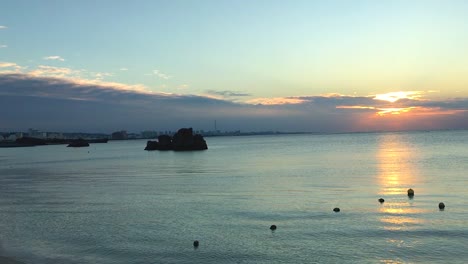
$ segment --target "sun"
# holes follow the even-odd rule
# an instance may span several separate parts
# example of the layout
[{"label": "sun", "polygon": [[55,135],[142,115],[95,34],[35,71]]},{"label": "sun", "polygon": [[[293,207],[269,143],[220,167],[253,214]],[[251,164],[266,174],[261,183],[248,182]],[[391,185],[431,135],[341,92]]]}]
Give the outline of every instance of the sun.
[{"label": "sun", "polygon": [[421,96],[421,92],[415,91],[400,91],[396,92],[392,92],[383,94],[379,94],[375,95],[374,99],[376,100],[380,100],[387,101],[393,103],[401,99],[416,99],[420,97]]}]

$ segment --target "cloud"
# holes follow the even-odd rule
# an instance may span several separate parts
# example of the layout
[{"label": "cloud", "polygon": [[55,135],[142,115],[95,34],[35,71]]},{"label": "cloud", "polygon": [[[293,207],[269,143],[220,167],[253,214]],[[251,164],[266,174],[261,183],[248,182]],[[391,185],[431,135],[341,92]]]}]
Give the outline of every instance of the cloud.
[{"label": "cloud", "polygon": [[251,94],[243,92],[238,91],[224,90],[220,91],[216,90],[206,90],[205,92],[210,95],[221,96],[222,98],[239,97],[244,97],[251,96]]},{"label": "cloud", "polygon": [[246,101],[250,104],[261,105],[286,105],[297,104],[301,104],[308,101],[295,97],[279,97],[275,98],[257,98]]},{"label": "cloud", "polygon": [[0,62],[0,68],[6,68],[15,67],[19,67],[16,63],[6,62]]},{"label": "cloud", "polygon": [[161,72],[162,71],[155,69],[157,70],[153,70],[153,72],[149,74],[146,75],[152,75],[157,76],[157,77],[162,79],[167,80],[173,77],[169,75]]},{"label": "cloud", "polygon": [[105,77],[109,77],[113,76],[113,73],[101,72],[97,72],[99,73],[93,73],[93,74],[96,79],[101,80],[105,78]]},{"label": "cloud", "polygon": [[7,48],[9,46],[5,45],[0,45],[0,48]]},{"label": "cloud", "polygon": [[50,60],[63,61],[61,62],[65,61],[65,59],[59,56],[46,56],[48,57],[43,57],[44,60]]},{"label": "cloud", "polygon": [[128,71],[129,69],[124,67],[119,69],[121,71]]},{"label": "cloud", "polygon": [[50,66],[44,65],[39,65],[37,69],[30,71],[28,74],[35,76],[41,76],[58,77],[62,77],[71,76],[74,74],[78,74],[80,71],[73,70],[69,68],[59,67]]},{"label": "cloud", "polygon": [[[0,69],[19,69],[19,71],[0,72],[0,110],[3,114],[0,131],[25,130],[30,127],[36,127],[43,130],[68,131],[110,132],[123,129],[131,131],[140,131],[149,129],[164,130],[173,130],[185,126],[207,130],[212,129],[213,120],[217,120],[219,129],[224,130],[259,131],[271,130],[285,131],[334,132],[370,131],[387,131],[415,129],[447,129],[468,128],[468,98],[456,98],[441,100],[428,100],[423,98],[423,92],[419,98],[403,98],[393,102],[375,99],[375,95],[363,96],[351,96],[336,94],[274,98],[257,98],[243,102],[197,95],[188,95],[151,92],[149,88],[142,85],[131,85],[94,79],[86,79],[80,76],[80,71],[65,68],[42,65],[35,69],[27,71],[14,63],[0,61]],[[222,95],[233,95],[249,96],[246,92],[227,91],[214,91]]]},{"label": "cloud", "polygon": [[0,25],[0,30],[5,29],[7,29],[9,27]]},{"label": "cloud", "polygon": [[9,73],[16,72],[20,72],[22,68],[21,66],[15,63],[9,62],[1,62],[0,60],[0,74],[3,73]]}]

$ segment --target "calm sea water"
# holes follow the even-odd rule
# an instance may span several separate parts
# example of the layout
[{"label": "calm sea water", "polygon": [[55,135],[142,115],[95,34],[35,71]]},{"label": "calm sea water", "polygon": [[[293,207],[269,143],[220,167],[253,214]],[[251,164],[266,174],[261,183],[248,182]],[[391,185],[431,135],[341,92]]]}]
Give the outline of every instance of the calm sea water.
[{"label": "calm sea water", "polygon": [[[145,141],[126,141],[95,144],[88,148],[74,149],[61,145],[29,148],[0,149],[0,255],[11,256],[28,264],[75,263],[129,264],[136,263],[466,263],[468,258],[468,131],[386,133],[323,135],[293,135],[207,138],[209,150],[200,152],[144,152]],[[413,200],[407,197],[406,190],[411,187],[416,191]],[[437,204],[445,201],[446,209],[440,212]],[[192,245],[194,239],[201,242],[196,250]],[[273,223],[279,227],[275,232],[268,229]],[[340,207],[342,212],[334,213],[333,207]],[[382,205],[377,201],[381,196],[386,200]]]}]

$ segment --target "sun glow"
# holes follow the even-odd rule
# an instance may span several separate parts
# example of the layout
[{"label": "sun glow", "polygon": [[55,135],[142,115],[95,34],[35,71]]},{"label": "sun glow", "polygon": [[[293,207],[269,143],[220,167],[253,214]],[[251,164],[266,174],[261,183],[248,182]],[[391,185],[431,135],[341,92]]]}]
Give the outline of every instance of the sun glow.
[{"label": "sun glow", "polygon": [[300,104],[305,102],[305,100],[299,98],[291,97],[279,97],[275,98],[258,98],[250,100],[245,103],[249,104],[253,104],[258,105],[256,104],[267,105],[275,105],[294,104]]},{"label": "sun glow", "polygon": [[397,115],[411,111],[411,110],[417,108],[415,107],[409,107],[405,108],[379,108],[377,114],[377,115],[382,116],[390,114],[393,115]]},{"label": "sun glow", "polygon": [[421,97],[421,92],[417,91],[400,91],[398,92],[392,92],[383,94],[379,94],[375,95],[374,99],[376,100],[380,100],[387,101],[393,103],[401,99],[413,99],[413,100],[417,99]]}]

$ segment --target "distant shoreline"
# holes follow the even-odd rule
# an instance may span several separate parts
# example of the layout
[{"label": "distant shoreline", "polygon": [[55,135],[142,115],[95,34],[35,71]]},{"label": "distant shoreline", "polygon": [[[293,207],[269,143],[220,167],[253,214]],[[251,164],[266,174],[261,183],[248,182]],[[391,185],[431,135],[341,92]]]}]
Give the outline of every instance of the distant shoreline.
[{"label": "distant shoreline", "polygon": [[[273,131],[255,132],[235,132],[207,133],[201,134],[205,137],[233,137],[256,136],[295,135],[332,135],[355,134],[367,134],[390,133],[410,133],[433,132],[456,131],[468,131],[465,129],[439,129],[435,130],[413,130],[391,131],[366,131],[344,132],[277,132]],[[76,141],[76,139],[63,139],[61,140],[41,140],[45,142],[42,144],[23,144],[15,142],[7,141],[0,141],[0,148],[32,147],[34,146],[49,145],[61,145]],[[149,138],[129,138],[123,139],[101,138],[91,139],[85,140],[91,143],[106,143],[109,141],[117,141],[140,140],[153,140],[158,138],[156,137]]]}]

